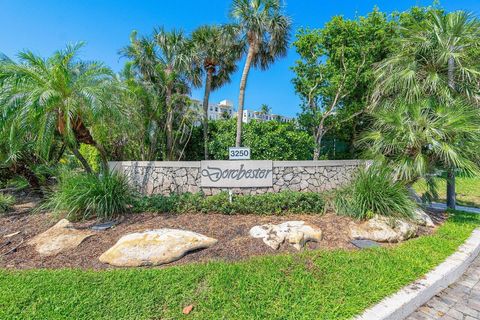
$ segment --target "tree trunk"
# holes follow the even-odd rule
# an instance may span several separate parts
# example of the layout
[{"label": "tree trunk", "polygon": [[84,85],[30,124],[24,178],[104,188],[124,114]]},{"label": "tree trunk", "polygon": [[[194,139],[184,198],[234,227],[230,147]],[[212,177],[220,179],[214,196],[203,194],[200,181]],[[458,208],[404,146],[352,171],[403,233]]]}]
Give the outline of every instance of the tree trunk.
[{"label": "tree trunk", "polygon": [[[447,177],[447,207],[454,210],[456,207],[456,199],[455,172],[454,168],[448,168]],[[450,57],[448,61],[448,84],[453,93],[455,90],[455,78],[454,80],[455,62],[453,58],[454,57]]]},{"label": "tree trunk", "polygon": [[456,202],[455,173],[454,169],[449,169],[448,173],[447,174],[447,207],[451,209],[455,210],[456,206]]},{"label": "tree trunk", "polygon": [[167,160],[172,161],[174,160],[173,153],[173,118],[174,116],[173,111],[173,107],[171,101],[172,91],[170,87],[171,86],[168,86],[166,92],[166,98],[167,114],[166,125],[167,133],[166,131],[167,147]]},{"label": "tree trunk", "polygon": [[19,164],[15,166],[14,171],[17,174],[24,177],[28,182],[31,188],[36,191],[41,193],[41,188],[40,182],[38,178],[35,174],[29,167],[24,164]]},{"label": "tree trunk", "polygon": [[245,93],[246,86],[248,75],[250,68],[254,55],[254,45],[250,44],[245,64],[242,75],[241,82],[240,81],[239,99],[237,117],[236,140],[236,147],[240,147],[242,142],[242,134],[243,116],[243,112]]},{"label": "tree trunk", "polygon": [[95,142],[94,146],[97,150],[99,152],[102,164],[102,168],[104,173],[108,173],[109,168],[108,165],[108,160],[106,152],[103,146],[104,145],[98,144],[100,143]]},{"label": "tree trunk", "polygon": [[205,160],[209,160],[208,147],[208,115],[209,99],[211,88],[212,81],[213,71],[210,67],[207,71],[205,89],[203,103],[203,127],[204,149],[204,156]]},{"label": "tree trunk", "polygon": [[90,166],[84,157],[82,156],[77,147],[71,147],[71,150],[72,152],[75,156],[81,163],[88,174],[92,174],[93,172]]}]

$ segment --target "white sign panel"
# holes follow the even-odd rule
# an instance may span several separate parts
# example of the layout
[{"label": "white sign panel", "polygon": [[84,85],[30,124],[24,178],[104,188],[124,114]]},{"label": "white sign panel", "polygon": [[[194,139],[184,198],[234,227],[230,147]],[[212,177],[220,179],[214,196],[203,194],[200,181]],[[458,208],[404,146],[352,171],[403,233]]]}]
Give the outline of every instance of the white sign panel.
[{"label": "white sign panel", "polygon": [[251,152],[250,153],[250,148],[240,147],[230,147],[229,150],[229,159],[232,160],[249,160]]},{"label": "white sign panel", "polygon": [[269,160],[261,161],[201,161],[201,186],[204,187],[234,188],[249,187],[271,187],[273,184],[273,162]]}]

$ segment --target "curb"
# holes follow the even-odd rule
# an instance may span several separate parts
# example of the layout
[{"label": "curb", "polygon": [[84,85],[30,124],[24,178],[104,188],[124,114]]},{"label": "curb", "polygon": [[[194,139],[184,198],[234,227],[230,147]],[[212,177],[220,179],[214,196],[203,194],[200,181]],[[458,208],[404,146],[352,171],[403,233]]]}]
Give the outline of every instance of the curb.
[{"label": "curb", "polygon": [[459,248],[455,253],[450,256],[442,263],[428,273],[421,279],[417,280],[391,296],[387,297],[377,304],[367,310],[362,314],[354,318],[356,320],[400,320],[404,319],[442,290],[458,280],[478,255],[480,251],[480,228],[476,228],[469,238]]}]

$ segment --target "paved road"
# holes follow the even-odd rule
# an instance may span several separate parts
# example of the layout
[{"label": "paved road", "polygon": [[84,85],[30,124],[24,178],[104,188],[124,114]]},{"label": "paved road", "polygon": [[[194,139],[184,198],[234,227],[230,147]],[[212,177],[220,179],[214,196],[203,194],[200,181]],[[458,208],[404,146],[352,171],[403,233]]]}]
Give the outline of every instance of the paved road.
[{"label": "paved road", "polygon": [[464,275],[455,283],[441,292],[406,319],[408,320],[429,320],[433,319],[454,320],[471,320],[480,319],[480,255],[475,260]]}]

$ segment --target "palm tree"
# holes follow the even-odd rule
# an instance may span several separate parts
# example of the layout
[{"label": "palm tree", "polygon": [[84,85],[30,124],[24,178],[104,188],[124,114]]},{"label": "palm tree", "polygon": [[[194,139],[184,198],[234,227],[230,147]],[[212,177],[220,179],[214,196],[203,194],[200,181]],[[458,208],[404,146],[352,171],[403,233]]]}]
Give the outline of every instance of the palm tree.
[{"label": "palm tree", "polygon": [[136,32],[132,32],[130,45],[121,50],[121,54],[131,59],[146,86],[150,87],[160,98],[162,104],[158,105],[160,117],[164,123],[165,139],[165,147],[163,158],[167,160],[176,160],[179,151],[176,143],[179,137],[183,137],[183,132],[176,132],[175,127],[177,118],[181,118],[184,113],[189,101],[187,96],[190,90],[190,84],[196,86],[200,84],[198,76],[195,72],[193,43],[180,31],[176,30],[170,31],[161,28],[154,31],[153,39],[143,37],[137,40]]},{"label": "palm tree", "polygon": [[[400,97],[410,102],[433,96],[447,102],[458,97],[463,97],[471,103],[476,105],[480,102],[479,95],[480,71],[475,53],[479,48],[480,22],[470,14],[461,11],[445,14],[434,10],[430,12],[426,19],[410,29],[402,30],[402,36],[397,53],[379,64],[376,72],[378,80],[374,94],[374,104],[381,104],[383,100],[393,97]],[[453,168],[446,168],[448,173],[447,184],[447,203],[450,208],[455,208],[455,173]],[[455,104],[450,103],[453,108]]]},{"label": "palm tree", "polygon": [[372,113],[373,120],[372,125],[360,138],[358,144],[364,148],[367,157],[375,160],[379,163],[386,163],[394,172],[396,179],[403,180],[410,186],[421,178],[425,178],[431,194],[436,195],[434,177],[438,168],[453,168],[469,173],[478,173],[478,166],[473,159],[480,142],[480,110],[462,101],[447,102],[433,98],[429,98],[411,102],[396,100],[389,102],[385,102],[382,107]]},{"label": "palm tree", "polygon": [[227,83],[231,82],[231,76],[237,69],[236,62],[240,57],[243,50],[242,43],[238,38],[235,26],[227,26],[207,25],[200,27],[193,32],[192,38],[195,48],[196,55],[195,59],[198,65],[198,72],[205,75],[205,86],[203,104],[203,126],[204,148],[205,159],[209,159],[208,150],[208,112],[210,92],[215,90]]},{"label": "palm tree", "polygon": [[265,71],[278,57],[286,56],[289,40],[291,23],[290,18],[283,14],[283,8],[280,3],[280,0],[233,0],[230,13],[235,22],[239,25],[245,40],[248,45],[248,51],[240,83],[238,109],[237,122],[236,145],[237,147],[241,146],[242,128],[242,121],[245,93],[248,76],[251,66],[258,67]]},{"label": "palm tree", "polygon": [[94,138],[91,131],[93,125],[114,115],[118,116],[119,112],[106,96],[115,89],[112,85],[112,71],[99,62],[86,62],[78,59],[78,52],[84,44],[68,45],[66,49],[55,52],[50,58],[44,59],[29,51],[19,52],[19,63],[4,57],[0,64],[0,104],[3,113],[11,114],[6,121],[16,124],[10,127],[19,128],[18,132],[29,133],[20,128],[27,128],[39,133],[35,136],[35,145],[40,154],[48,155],[58,135],[63,144],[68,147],[82,164],[87,172],[92,172],[91,168],[79,151],[79,145],[82,143],[94,146],[100,153],[104,169],[107,169],[107,156],[103,147]]},{"label": "palm tree", "polygon": [[260,111],[263,115],[267,115],[271,112],[271,108],[266,104],[262,104],[260,108]]}]

